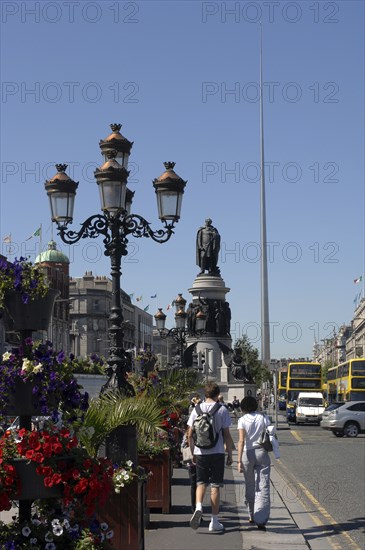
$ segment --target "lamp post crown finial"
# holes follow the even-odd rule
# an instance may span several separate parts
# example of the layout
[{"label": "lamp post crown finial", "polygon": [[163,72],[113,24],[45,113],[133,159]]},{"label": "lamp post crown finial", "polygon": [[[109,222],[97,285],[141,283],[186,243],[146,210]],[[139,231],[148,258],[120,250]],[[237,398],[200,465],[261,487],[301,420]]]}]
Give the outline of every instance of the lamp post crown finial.
[{"label": "lamp post crown finial", "polygon": [[122,126],[122,124],[116,123],[112,123],[111,122],[110,127],[113,132],[119,132]]},{"label": "lamp post crown finial", "polygon": [[65,164],[59,163],[61,164],[56,164],[55,166],[58,172],[65,172],[68,166],[69,165]]},{"label": "lamp post crown finial", "polygon": [[166,169],[167,170],[172,170],[174,167],[176,163],[171,161],[166,161],[165,163],[164,161],[164,165]]}]

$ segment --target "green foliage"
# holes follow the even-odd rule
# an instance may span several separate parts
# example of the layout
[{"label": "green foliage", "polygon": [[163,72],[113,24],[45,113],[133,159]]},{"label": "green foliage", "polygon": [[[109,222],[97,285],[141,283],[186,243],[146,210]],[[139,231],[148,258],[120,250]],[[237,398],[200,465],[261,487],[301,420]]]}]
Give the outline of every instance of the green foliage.
[{"label": "green foliage", "polygon": [[242,356],[244,361],[248,366],[254,382],[259,388],[262,383],[268,381],[272,382],[272,376],[268,368],[260,362],[259,358],[258,360],[259,352],[257,348],[254,348],[247,335],[243,335],[242,337],[237,340],[234,347],[239,347],[242,351]]},{"label": "green foliage", "polygon": [[79,435],[80,440],[91,456],[96,456],[100,447],[105,441],[106,437],[116,428],[123,425],[135,425],[139,433],[153,433],[157,428],[161,426],[162,420],[161,408],[154,398],[137,399],[134,397],[126,397],[121,393],[117,391],[105,392],[101,397],[92,399],[86,413],[84,423]]},{"label": "green foliage", "polygon": [[72,369],[74,374],[90,374],[105,375],[106,373],[107,362],[104,357],[100,357],[94,353],[90,355],[83,358],[79,358],[75,357],[72,361]]}]

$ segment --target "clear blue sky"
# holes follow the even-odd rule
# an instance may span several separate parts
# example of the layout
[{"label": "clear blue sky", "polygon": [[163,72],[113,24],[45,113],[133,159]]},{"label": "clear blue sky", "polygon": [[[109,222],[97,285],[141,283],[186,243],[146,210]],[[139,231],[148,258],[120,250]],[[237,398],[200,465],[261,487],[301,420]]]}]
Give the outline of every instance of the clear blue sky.
[{"label": "clear blue sky", "polygon": [[[269,280],[270,321],[273,325],[271,357],[311,356],[313,342],[332,335],[333,327],[352,320],[355,296],[362,290],[353,280],[364,273],[364,5],[363,1],[223,2],[117,2],[25,2],[3,1],[2,7],[1,192],[1,253],[10,251],[2,239],[11,234],[14,255],[28,254],[33,260],[41,242],[36,238],[25,241],[42,223],[42,246],[52,237],[44,180],[55,175],[54,163],[63,162],[70,164],[69,175],[80,182],[76,199],[74,227],[101,209],[93,169],[102,162],[98,142],[110,133],[109,123],[121,122],[124,135],[133,142],[130,187],[136,191],[133,210],[159,227],[152,180],[164,171],[163,161],[176,161],[175,171],[188,182],[184,198],[181,220],[168,244],[159,245],[146,238],[131,241],[130,254],[123,264],[123,289],[142,298],[151,313],[166,307],[180,291],[189,299],[188,290],[200,268],[195,265],[195,231],[210,217],[223,238],[219,265],[226,285],[231,289],[227,297],[232,309],[232,335],[234,340],[244,332],[260,350],[257,329],[260,323],[259,126],[259,19],[263,22],[264,44],[265,149],[267,190],[267,236],[270,243]],[[57,238],[55,227],[52,233],[60,248],[71,257],[71,276],[81,276],[90,269],[95,275],[109,274],[109,260],[103,256],[102,240],[88,240],[69,249]],[[173,324],[172,311],[167,319]]]}]

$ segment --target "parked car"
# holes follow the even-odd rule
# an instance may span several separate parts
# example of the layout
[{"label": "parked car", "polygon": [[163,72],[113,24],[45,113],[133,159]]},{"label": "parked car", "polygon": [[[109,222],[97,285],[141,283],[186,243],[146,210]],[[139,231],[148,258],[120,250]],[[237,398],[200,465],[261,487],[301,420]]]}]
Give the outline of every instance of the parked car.
[{"label": "parked car", "polygon": [[290,401],[287,405],[286,412],[287,423],[296,423],[296,401]]},{"label": "parked car", "polygon": [[356,437],[360,433],[365,433],[365,401],[349,401],[347,402],[337,402],[330,405],[324,411],[320,425],[324,429],[331,430],[336,437],[342,437],[345,435],[348,437]]}]

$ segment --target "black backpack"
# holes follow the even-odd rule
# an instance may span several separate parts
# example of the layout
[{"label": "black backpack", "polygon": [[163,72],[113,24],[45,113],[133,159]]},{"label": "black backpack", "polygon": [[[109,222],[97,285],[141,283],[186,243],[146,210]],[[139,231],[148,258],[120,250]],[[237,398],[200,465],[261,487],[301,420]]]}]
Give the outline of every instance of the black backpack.
[{"label": "black backpack", "polygon": [[198,403],[195,407],[197,416],[192,425],[192,434],[195,445],[202,449],[211,449],[217,444],[220,431],[216,431],[214,420],[214,415],[220,408],[220,403],[216,403],[209,412],[203,412]]}]

